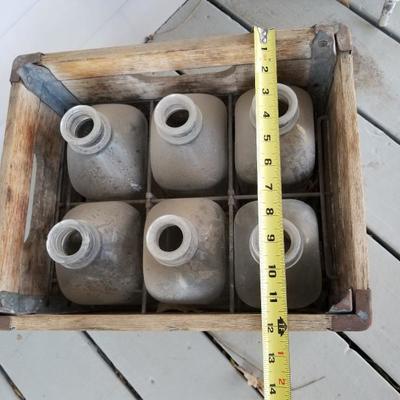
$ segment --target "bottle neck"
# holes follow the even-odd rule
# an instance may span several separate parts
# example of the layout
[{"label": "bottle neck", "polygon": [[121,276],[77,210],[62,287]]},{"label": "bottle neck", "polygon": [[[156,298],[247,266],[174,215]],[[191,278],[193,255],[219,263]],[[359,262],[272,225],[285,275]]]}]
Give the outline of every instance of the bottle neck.
[{"label": "bottle neck", "polygon": [[[278,82],[278,99],[280,107],[284,108],[284,111],[279,111],[279,126],[280,136],[291,131],[297,122],[299,118],[299,108],[298,99],[296,94],[293,89],[286,85],[280,84]],[[253,127],[256,128],[256,98],[254,95],[251,105],[250,109],[249,114],[250,121]]]},{"label": "bottle neck", "polygon": [[147,249],[157,262],[167,267],[176,267],[189,262],[195,254],[198,248],[198,232],[189,220],[176,215],[163,215],[153,221],[149,227],[145,238]]},{"label": "bottle neck", "polygon": [[57,263],[68,269],[80,269],[86,267],[96,258],[100,251],[101,247],[101,237],[97,228],[90,224],[80,220],[66,219],[56,224],[49,232],[46,244],[47,251],[50,257]]},{"label": "bottle neck", "polygon": [[[283,221],[284,236],[285,250],[285,268],[288,269],[294,266],[298,262],[301,257],[303,253],[304,248],[304,244],[302,236],[297,226],[290,221],[284,218]],[[259,264],[259,235],[258,224],[253,229],[250,235],[249,242],[249,247],[250,253],[254,260]]]},{"label": "bottle neck", "polygon": [[83,154],[94,154],[100,151],[106,147],[110,140],[112,135],[112,131],[111,126],[107,118],[102,114],[92,107],[84,105],[79,105],[68,110],[64,115],[61,121],[60,126],[61,133],[64,139],[74,151]]},{"label": "bottle neck", "polygon": [[163,98],[157,105],[154,111],[154,121],[159,135],[168,142],[175,145],[182,145],[193,141],[198,135],[202,128],[202,114],[199,108],[188,95],[176,94],[172,94]]}]

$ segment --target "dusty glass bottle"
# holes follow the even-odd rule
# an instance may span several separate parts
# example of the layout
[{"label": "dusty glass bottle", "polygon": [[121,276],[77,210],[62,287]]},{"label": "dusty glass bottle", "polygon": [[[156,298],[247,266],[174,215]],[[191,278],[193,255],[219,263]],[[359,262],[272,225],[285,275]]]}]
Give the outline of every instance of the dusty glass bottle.
[{"label": "dusty glass bottle", "polygon": [[56,274],[60,289],[67,299],[75,303],[85,305],[138,304],[141,298],[142,280],[141,250],[142,226],[140,214],[136,209],[123,202],[98,202],[82,204],[70,210],[61,222],[57,223],[49,232],[47,240],[47,251],[49,255],[56,263]]},{"label": "dusty glass bottle", "polygon": [[224,212],[218,204],[208,199],[176,199],[164,200],[153,207],[148,214],[145,226],[143,264],[145,285],[151,296],[163,303],[176,304],[208,304],[214,301],[221,293],[224,288],[226,269],[225,224]]},{"label": "dusty glass bottle", "polygon": [[[281,166],[282,184],[289,186],[301,184],[312,175],[315,163],[315,140],[313,107],[310,95],[304,90],[295,86],[291,87],[278,83],[280,144],[281,156]],[[257,185],[256,140],[256,129],[254,88],[242,94],[236,102],[235,111],[235,166],[237,175],[241,181],[251,185]]]},{"label": "dusty glass bottle", "polygon": [[[309,205],[301,201],[293,199],[283,199],[283,221],[285,244],[285,257],[287,288],[288,308],[293,309],[306,307],[318,299],[321,292],[322,282],[321,262],[320,258],[318,224],[315,212]],[[241,300],[252,307],[260,308],[260,280],[257,201],[246,204],[240,208],[235,217],[234,226],[235,281],[236,291]]]},{"label": "dusty glass bottle", "polygon": [[75,190],[87,199],[94,200],[127,199],[133,197],[144,190],[146,168],[145,167],[147,140],[147,120],[141,111],[132,106],[119,104],[101,104],[93,106],[79,105],[68,110],[61,120],[60,128],[62,136],[68,144],[67,157],[69,178]]},{"label": "dusty glass bottle", "polygon": [[152,173],[156,182],[164,189],[180,192],[199,192],[217,187],[227,175],[227,118],[225,105],[221,100],[214,96],[206,94],[172,94],[163,98],[157,105],[154,111],[151,124],[150,152]]}]

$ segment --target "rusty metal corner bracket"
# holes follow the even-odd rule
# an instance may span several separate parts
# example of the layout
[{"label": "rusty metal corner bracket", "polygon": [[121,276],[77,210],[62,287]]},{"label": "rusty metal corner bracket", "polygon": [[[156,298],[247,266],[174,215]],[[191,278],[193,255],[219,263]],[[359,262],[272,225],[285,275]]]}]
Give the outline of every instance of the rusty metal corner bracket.
[{"label": "rusty metal corner bracket", "polygon": [[372,322],[371,299],[370,289],[366,289],[362,290],[353,290],[354,298],[353,300],[355,307],[354,313],[334,315],[332,321],[332,330],[339,332],[344,331],[362,331],[368,329]]},{"label": "rusty metal corner bracket", "polygon": [[11,82],[22,81],[27,89],[36,95],[43,102],[61,116],[70,108],[80,103],[66,87],[52,74],[50,70],[33,62],[38,53],[37,53],[29,58],[29,62],[23,63],[29,55],[25,56],[21,56],[14,61],[13,70],[11,76]]}]

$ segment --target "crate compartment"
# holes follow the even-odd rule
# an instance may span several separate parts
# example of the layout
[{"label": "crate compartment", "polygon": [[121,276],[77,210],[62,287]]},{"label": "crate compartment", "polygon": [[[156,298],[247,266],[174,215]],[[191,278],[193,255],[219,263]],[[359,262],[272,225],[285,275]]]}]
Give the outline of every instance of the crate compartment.
[{"label": "crate compartment", "polygon": [[[235,293],[233,262],[233,218],[240,204],[256,199],[256,191],[243,189],[237,181],[233,163],[234,130],[233,111],[237,96],[254,85],[252,33],[235,36],[96,50],[25,56],[17,59],[13,70],[9,113],[1,172],[0,198],[5,205],[0,211],[0,312],[0,326],[4,328],[31,329],[188,329],[200,330],[242,329],[260,329],[260,312],[241,304]],[[147,294],[144,287],[141,307],[84,307],[70,304],[61,296],[54,276],[53,267],[45,249],[46,232],[68,209],[86,200],[72,190],[67,174],[64,157],[65,146],[59,133],[60,115],[74,104],[113,102],[132,104],[143,110],[148,118],[160,97],[173,92],[202,92],[219,95],[224,101],[228,111],[228,180],[218,192],[207,193],[207,197],[218,202],[226,212],[228,249],[227,260],[228,279],[224,293],[219,301],[207,307],[182,307],[159,304]],[[324,268],[324,295],[312,307],[289,314],[290,330],[347,330],[366,329],[370,320],[365,227],[351,51],[348,33],[344,27],[315,27],[301,30],[278,31],[277,51],[279,81],[303,87],[311,93],[315,107],[317,134],[317,167],[306,191],[298,193],[284,193],[284,197],[297,198],[312,204],[318,215]],[[147,190],[143,197],[127,201],[140,210],[144,220],[146,212],[158,201],[175,196],[160,189],[154,182],[149,164],[147,174]],[[31,199],[32,214],[29,236],[24,240],[27,210]],[[35,190],[30,197],[31,177],[35,158]],[[210,67],[226,67],[218,72],[209,71]],[[175,74],[177,70],[185,70],[185,75]],[[178,197],[196,196],[199,194],[186,194]]]}]

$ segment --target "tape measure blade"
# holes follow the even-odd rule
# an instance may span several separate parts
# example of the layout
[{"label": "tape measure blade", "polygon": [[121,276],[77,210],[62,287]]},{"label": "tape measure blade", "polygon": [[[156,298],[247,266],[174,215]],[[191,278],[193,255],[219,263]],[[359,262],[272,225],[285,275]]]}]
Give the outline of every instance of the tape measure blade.
[{"label": "tape measure blade", "polygon": [[276,33],[274,29],[266,30],[254,26],[255,75],[256,116],[257,138],[258,210],[259,226],[260,272],[264,381],[264,396],[268,399],[282,400],[291,399],[289,359],[289,348],[287,322],[286,280],[285,274],[282,199],[280,159],[279,128],[277,74],[276,59]]}]

